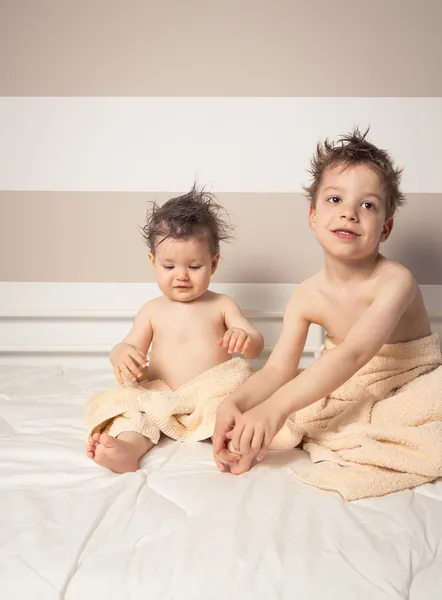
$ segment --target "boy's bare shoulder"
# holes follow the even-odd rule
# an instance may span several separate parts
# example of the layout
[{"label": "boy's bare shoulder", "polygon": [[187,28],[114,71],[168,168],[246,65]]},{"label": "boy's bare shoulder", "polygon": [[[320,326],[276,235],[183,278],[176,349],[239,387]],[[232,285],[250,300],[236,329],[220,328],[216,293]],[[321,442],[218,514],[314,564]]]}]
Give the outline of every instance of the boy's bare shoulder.
[{"label": "boy's bare shoulder", "polygon": [[382,258],[374,274],[376,279],[376,290],[379,294],[386,287],[396,286],[398,292],[407,293],[414,295],[417,289],[417,283],[411,271],[401,264],[385,258]]},{"label": "boy's bare shoulder", "polygon": [[291,294],[287,305],[287,309],[294,310],[303,318],[312,322],[312,317],[311,315],[312,309],[316,304],[320,296],[320,292],[323,279],[323,271],[320,271],[297,285]]}]

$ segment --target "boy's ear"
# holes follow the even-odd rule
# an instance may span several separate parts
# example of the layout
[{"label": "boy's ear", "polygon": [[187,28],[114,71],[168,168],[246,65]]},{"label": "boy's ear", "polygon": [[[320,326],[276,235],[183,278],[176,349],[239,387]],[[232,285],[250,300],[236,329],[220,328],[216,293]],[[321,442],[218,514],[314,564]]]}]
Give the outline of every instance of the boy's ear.
[{"label": "boy's ear", "polygon": [[149,259],[151,263],[152,268],[156,267],[155,266],[155,257],[153,253],[151,252],[149,252],[148,257],[149,255]]},{"label": "boy's ear", "polygon": [[212,263],[211,274],[212,276],[215,272],[217,268],[219,261],[220,255],[218,251],[212,258]]},{"label": "boy's ear", "polygon": [[309,214],[309,225],[312,230],[315,230],[316,224],[316,211],[312,204],[310,205]]},{"label": "boy's ear", "polygon": [[380,241],[383,242],[387,240],[393,228],[394,222],[394,217],[391,217],[385,221],[383,227],[381,235]]}]

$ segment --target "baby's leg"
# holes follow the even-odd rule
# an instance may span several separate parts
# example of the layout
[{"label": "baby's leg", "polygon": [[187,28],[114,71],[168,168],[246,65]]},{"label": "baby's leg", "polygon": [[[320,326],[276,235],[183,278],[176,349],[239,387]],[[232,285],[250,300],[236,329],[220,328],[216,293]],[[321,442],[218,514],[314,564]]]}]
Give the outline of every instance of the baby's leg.
[{"label": "baby's leg", "polygon": [[116,473],[122,474],[128,472],[134,472],[138,470],[138,464],[140,459],[155,445],[150,439],[138,433],[128,431],[124,431],[116,437],[111,436],[106,433],[96,433],[89,439],[89,443],[87,447],[87,455],[100,465],[107,468]]}]

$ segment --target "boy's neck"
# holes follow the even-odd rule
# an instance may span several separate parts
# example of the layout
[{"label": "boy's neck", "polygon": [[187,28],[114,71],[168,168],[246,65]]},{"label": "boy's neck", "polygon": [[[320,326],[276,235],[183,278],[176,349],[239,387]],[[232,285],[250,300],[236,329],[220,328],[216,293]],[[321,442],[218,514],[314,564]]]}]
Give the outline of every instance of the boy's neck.
[{"label": "boy's neck", "polygon": [[373,273],[379,261],[384,257],[378,252],[358,261],[352,260],[347,261],[333,257],[326,253],[324,254],[325,260],[325,274],[330,283],[339,285],[369,279]]}]

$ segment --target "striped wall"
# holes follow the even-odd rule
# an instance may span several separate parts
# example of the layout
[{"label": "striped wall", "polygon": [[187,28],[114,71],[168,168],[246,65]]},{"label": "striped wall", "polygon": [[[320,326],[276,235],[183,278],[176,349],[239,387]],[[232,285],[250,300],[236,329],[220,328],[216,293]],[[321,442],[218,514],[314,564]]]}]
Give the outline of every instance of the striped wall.
[{"label": "striped wall", "polygon": [[215,282],[272,283],[297,283],[321,267],[321,252],[307,226],[307,202],[301,194],[310,157],[319,138],[336,136],[356,126],[371,126],[370,140],[389,149],[404,171],[403,185],[408,201],[398,215],[393,233],[383,251],[411,268],[421,285],[442,285],[442,91],[441,1],[433,0],[310,1],[284,0],[185,0],[76,0],[1,0],[0,5],[0,281],[45,282],[153,282],[139,230],[148,200],[164,201],[171,195],[188,190],[194,179],[209,187],[228,210],[236,227],[236,240],[223,248],[223,258]]}]

